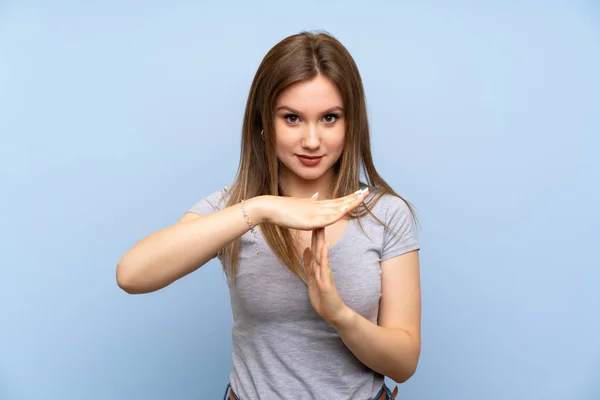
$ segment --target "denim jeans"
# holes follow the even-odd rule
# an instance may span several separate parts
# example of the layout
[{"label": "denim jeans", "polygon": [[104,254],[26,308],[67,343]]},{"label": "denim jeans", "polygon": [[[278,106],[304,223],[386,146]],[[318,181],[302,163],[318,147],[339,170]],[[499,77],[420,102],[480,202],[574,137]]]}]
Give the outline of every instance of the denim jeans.
[{"label": "denim jeans", "polygon": [[[382,388],[372,400],[393,400],[395,399],[393,395],[391,390],[384,384]],[[241,400],[233,391],[230,384],[228,384],[225,392],[223,400]],[[226,397],[229,393],[229,399]],[[385,398],[381,396],[385,394]]]}]

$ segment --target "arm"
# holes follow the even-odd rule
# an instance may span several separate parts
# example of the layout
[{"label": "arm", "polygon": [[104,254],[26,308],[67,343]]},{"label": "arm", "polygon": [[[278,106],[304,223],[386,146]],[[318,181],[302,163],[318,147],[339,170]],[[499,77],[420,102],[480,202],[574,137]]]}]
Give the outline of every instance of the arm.
[{"label": "arm", "polygon": [[379,325],[374,324],[347,307],[338,319],[331,322],[345,344],[362,363],[401,384],[410,378],[416,370],[420,354],[421,341],[420,336],[421,304],[418,251],[413,251],[382,262],[382,296],[380,302]]},{"label": "arm", "polygon": [[[188,213],[177,223],[154,233],[141,240],[122,257],[118,264],[116,273],[118,286],[130,294],[149,293],[165,287],[199,268],[216,255],[218,251],[251,229],[243,216],[240,203],[203,216]],[[336,199],[323,201],[275,196],[257,196],[244,202],[244,207],[253,225],[258,225],[267,222],[288,228],[308,230],[329,225],[337,221],[360,204],[369,192],[360,192]]]},{"label": "arm", "polygon": [[[250,229],[238,204],[204,216],[191,213],[187,213],[175,224],[154,233],[141,240],[122,257],[118,264],[116,272],[117,282],[122,289],[131,294],[138,294],[152,292],[167,286],[177,280],[201,267],[216,255],[218,251],[242,235]],[[257,197],[244,202],[245,209],[253,223],[257,224],[261,222],[261,198]]]},{"label": "arm", "polygon": [[354,355],[366,366],[400,383],[409,379],[416,370],[420,353],[420,329],[421,307],[418,251],[412,251],[381,262],[382,276],[380,307],[378,325],[366,319],[347,306],[341,299],[333,280],[328,258],[328,248],[324,241],[324,229],[319,229],[313,232],[312,249],[307,248],[304,253],[304,262],[308,272],[308,289],[310,301],[317,313],[336,329],[341,339]]}]

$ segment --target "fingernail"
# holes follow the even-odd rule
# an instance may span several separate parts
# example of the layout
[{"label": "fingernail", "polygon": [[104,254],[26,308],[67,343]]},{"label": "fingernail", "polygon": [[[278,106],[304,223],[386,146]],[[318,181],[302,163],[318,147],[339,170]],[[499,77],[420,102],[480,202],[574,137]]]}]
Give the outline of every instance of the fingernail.
[{"label": "fingernail", "polygon": [[354,194],[358,194],[362,192],[362,190],[360,189],[356,191],[355,190]]},{"label": "fingernail", "polygon": [[360,191],[362,192],[360,193],[366,193],[370,190],[368,189],[370,188],[366,187]]},{"label": "fingernail", "polygon": [[317,192],[311,196],[311,198],[315,198],[318,194],[318,192]]}]

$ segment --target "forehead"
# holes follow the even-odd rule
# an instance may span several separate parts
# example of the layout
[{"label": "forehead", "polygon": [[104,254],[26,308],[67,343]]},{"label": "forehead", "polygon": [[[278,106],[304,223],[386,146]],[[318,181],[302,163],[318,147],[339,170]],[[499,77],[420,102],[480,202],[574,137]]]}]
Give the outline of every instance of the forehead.
[{"label": "forehead", "polygon": [[279,96],[276,103],[276,107],[286,106],[306,112],[314,111],[317,112],[334,107],[343,107],[343,101],[340,93],[336,86],[327,78],[319,74],[311,80],[298,82],[287,87]]}]

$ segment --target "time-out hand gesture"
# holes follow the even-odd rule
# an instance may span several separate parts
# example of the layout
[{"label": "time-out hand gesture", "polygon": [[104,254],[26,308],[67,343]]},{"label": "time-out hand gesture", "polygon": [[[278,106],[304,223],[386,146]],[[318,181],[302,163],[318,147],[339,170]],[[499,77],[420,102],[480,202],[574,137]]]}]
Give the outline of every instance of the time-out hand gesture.
[{"label": "time-out hand gesture", "polygon": [[329,247],[325,240],[325,235],[324,228],[313,229],[311,248],[306,247],[303,256],[308,279],[308,293],[311,304],[317,313],[324,319],[331,324],[336,321],[347,311],[347,307],[342,300],[336,287],[330,267],[329,260]]},{"label": "time-out hand gesture", "polygon": [[264,215],[265,220],[276,225],[291,229],[302,230],[310,230],[318,228],[323,228],[338,221],[362,203],[368,195],[368,189],[363,189],[349,195],[335,199],[319,201],[314,201],[315,197],[309,199],[289,197],[271,196],[266,196],[265,200]]}]

